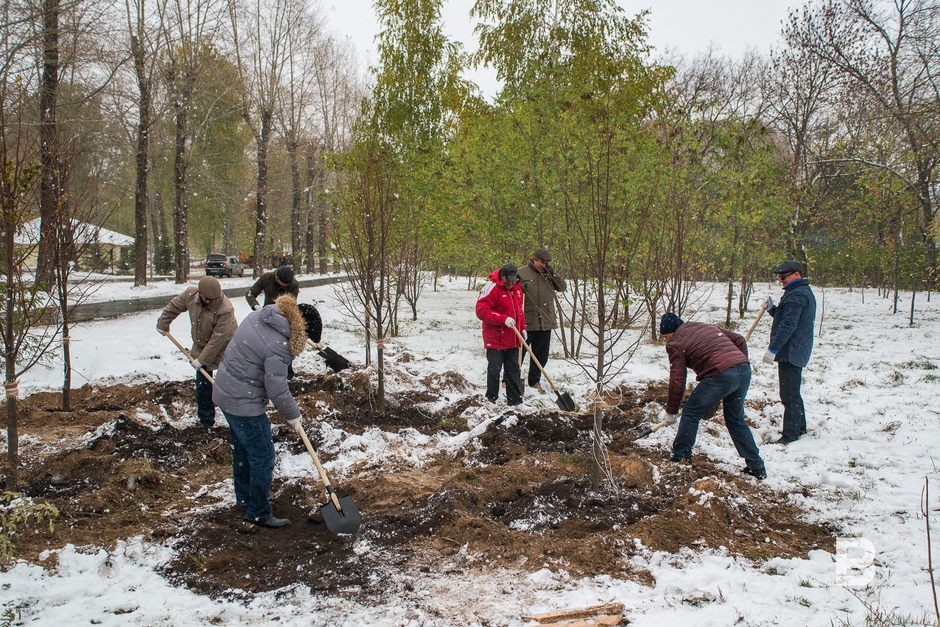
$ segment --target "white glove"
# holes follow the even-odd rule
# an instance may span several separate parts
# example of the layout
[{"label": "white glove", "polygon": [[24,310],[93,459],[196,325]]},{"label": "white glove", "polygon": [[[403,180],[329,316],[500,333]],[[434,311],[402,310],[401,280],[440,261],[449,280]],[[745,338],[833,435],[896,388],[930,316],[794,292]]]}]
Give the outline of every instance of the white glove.
[{"label": "white glove", "polygon": [[260,303],[259,305],[252,306],[252,310],[255,311],[259,310],[261,307]]},{"label": "white glove", "polygon": [[511,317],[507,317],[504,323],[508,328],[514,328],[516,325],[516,321]]},{"label": "white glove", "polygon": [[772,351],[773,350],[768,349],[763,356],[762,361],[767,364],[771,364],[775,362],[776,352]]},{"label": "white glove", "polygon": [[675,424],[678,420],[678,414],[670,414],[663,410],[660,414],[660,421],[665,423],[667,425],[671,425]]},{"label": "white glove", "polygon": [[197,359],[190,359],[190,363],[194,369],[198,370],[203,367],[203,364]]},{"label": "white glove", "polygon": [[764,305],[765,309],[770,309],[774,307],[774,302],[772,298],[773,297],[768,297]]},{"label": "white glove", "polygon": [[159,334],[163,336],[165,336],[167,335],[167,331],[157,327],[156,329]]},{"label": "white glove", "polygon": [[523,339],[523,340],[527,340],[527,332],[528,331],[524,330],[521,332]]},{"label": "white glove", "polygon": [[288,425],[292,428],[299,433],[302,429],[302,425],[301,416],[296,418],[287,420]]}]

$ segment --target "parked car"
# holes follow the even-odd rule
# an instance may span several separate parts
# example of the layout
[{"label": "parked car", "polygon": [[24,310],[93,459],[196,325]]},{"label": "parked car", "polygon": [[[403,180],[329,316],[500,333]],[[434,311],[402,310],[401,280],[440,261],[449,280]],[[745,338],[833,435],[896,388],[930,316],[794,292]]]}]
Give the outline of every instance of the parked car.
[{"label": "parked car", "polygon": [[238,257],[221,254],[210,254],[207,259],[205,266],[205,274],[208,276],[230,277],[235,276],[244,277],[244,267],[240,262]]}]

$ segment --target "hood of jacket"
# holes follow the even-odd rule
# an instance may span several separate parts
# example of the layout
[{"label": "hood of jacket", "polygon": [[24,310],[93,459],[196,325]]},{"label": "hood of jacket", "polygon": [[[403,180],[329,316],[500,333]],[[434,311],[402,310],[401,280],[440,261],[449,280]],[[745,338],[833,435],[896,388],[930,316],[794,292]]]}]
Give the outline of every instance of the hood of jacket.
[{"label": "hood of jacket", "polygon": [[277,297],[274,307],[264,307],[260,312],[261,322],[270,326],[276,330],[288,340],[288,346],[292,356],[298,356],[305,350],[307,338],[304,319],[299,310],[296,299],[291,295],[285,294]]},{"label": "hood of jacket", "polygon": [[505,281],[499,277],[500,269],[496,269],[488,275],[488,279],[493,282],[499,287],[506,289]]}]

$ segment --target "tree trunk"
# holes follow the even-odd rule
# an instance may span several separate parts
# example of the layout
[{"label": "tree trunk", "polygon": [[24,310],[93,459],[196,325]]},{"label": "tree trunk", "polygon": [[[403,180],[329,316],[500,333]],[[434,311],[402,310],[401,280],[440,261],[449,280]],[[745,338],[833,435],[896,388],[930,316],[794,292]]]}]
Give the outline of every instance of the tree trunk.
[{"label": "tree trunk", "polygon": [[175,196],[174,219],[176,274],[176,284],[186,283],[189,277],[190,264],[188,244],[187,172],[188,168],[186,149],[188,118],[187,105],[188,99],[184,93],[177,96],[175,104],[176,129],[174,170],[175,174]]},{"label": "tree trunk", "polygon": [[57,122],[56,118],[57,106],[59,62],[59,0],[43,0],[42,9],[43,30],[42,35],[42,54],[43,64],[39,102],[40,113],[39,148],[42,171],[39,200],[41,224],[36,276],[39,283],[51,286],[55,273],[55,254],[59,201],[62,193],[59,166]]},{"label": "tree trunk", "polygon": [[305,268],[307,273],[315,273],[314,236],[315,215],[314,210],[314,194],[319,192],[319,187],[315,187],[316,173],[315,166],[314,145],[308,145],[305,156],[305,181],[304,210],[306,217],[306,221],[304,237],[304,255],[306,262]]},{"label": "tree trunk", "polygon": [[147,284],[148,210],[149,137],[151,102],[151,86],[146,74],[142,44],[137,37],[131,36],[131,43],[134,59],[134,66],[139,92],[136,161],[135,206],[135,286],[143,286]]},{"label": "tree trunk", "polygon": [[267,217],[266,212],[267,170],[267,153],[271,131],[272,111],[265,110],[261,112],[260,129],[257,141],[258,150],[257,155],[258,160],[256,202],[256,232],[254,240],[254,258],[253,277],[258,279],[264,266],[266,226]]},{"label": "tree trunk", "polygon": [[296,255],[303,250],[301,235],[301,219],[302,189],[300,171],[298,160],[298,143],[294,140],[288,140],[287,145],[288,158],[291,182],[291,204],[290,217],[291,247],[290,256],[297,262]]}]

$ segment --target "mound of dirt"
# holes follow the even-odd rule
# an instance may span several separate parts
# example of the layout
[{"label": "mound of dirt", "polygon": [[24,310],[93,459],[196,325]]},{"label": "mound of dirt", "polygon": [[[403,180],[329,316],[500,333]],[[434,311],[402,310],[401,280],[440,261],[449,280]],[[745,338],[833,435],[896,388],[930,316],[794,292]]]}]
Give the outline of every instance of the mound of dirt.
[{"label": "mound of dirt", "polygon": [[[647,402],[665,396],[662,389],[615,389],[605,400],[604,430],[611,462],[607,477],[598,475],[591,455],[594,414],[564,414],[554,410],[525,415],[497,414],[474,446],[439,454],[419,468],[404,465],[363,468],[344,478],[339,491],[354,498],[364,520],[356,537],[333,536],[317,514],[325,493],[317,477],[290,479],[276,477],[271,490],[274,512],[293,521],[286,529],[270,530],[247,524],[232,503],[230,446],[226,426],[204,429],[196,423],[192,382],[81,388],[73,392],[73,412],[58,411],[58,394],[37,394],[18,402],[22,465],[20,487],[26,495],[55,505],[61,513],[54,530],[35,528],[14,538],[19,557],[36,559],[41,551],[68,544],[102,546],[137,534],[174,545],[176,558],[164,567],[167,578],[209,595],[236,595],[294,585],[364,599],[395,596],[410,585],[402,573],[447,569],[476,570],[500,565],[527,570],[563,569],[575,575],[607,574],[651,583],[651,574],[632,568],[630,558],[645,547],[674,552],[686,547],[724,547],[728,552],[757,560],[778,556],[804,556],[814,548],[833,550],[834,530],[803,521],[798,510],[751,478],[728,474],[706,458],[697,458],[692,466],[672,464],[665,453],[633,446]],[[290,384],[306,415],[318,415],[346,433],[361,433],[368,428],[456,433],[466,428],[466,411],[485,412],[481,397],[465,396],[445,410],[431,410],[420,388],[389,398],[385,415],[377,411],[370,382],[362,371],[296,377]],[[304,447],[288,429],[275,428],[275,441],[302,455]],[[458,374],[448,373],[427,384],[458,391],[467,384]],[[324,462],[336,452],[323,450]]]}]

